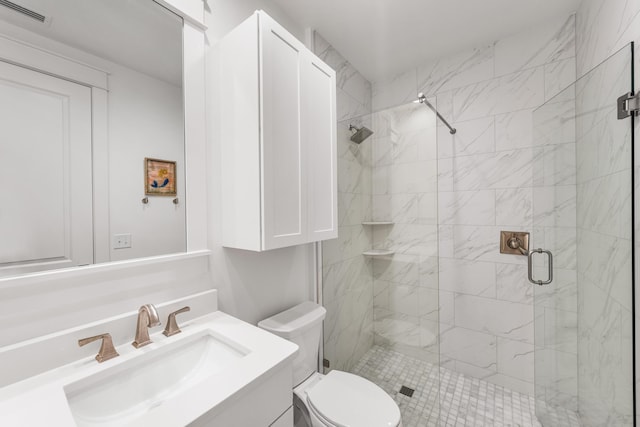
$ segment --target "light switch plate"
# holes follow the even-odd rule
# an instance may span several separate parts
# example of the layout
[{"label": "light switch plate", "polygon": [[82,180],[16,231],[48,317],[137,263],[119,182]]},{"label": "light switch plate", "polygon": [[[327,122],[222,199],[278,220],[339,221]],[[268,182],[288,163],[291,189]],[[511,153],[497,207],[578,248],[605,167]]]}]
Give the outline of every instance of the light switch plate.
[{"label": "light switch plate", "polygon": [[131,234],[117,234],[113,236],[113,249],[116,249],[131,248]]}]

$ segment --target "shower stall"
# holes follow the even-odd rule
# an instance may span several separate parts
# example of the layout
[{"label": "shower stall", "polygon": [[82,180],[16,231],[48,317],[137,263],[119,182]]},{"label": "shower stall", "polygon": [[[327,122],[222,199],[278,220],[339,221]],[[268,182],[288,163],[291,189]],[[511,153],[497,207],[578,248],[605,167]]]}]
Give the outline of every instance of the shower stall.
[{"label": "shower stall", "polygon": [[[324,326],[323,363],[325,372],[336,369],[354,372],[378,384],[396,400],[402,412],[404,426],[473,425],[634,426],[633,225],[633,119],[618,120],[618,96],[633,91],[633,47],[626,47],[531,113],[534,126],[530,144],[519,150],[456,158],[452,153],[470,151],[463,124],[450,125],[447,106],[440,112],[437,98],[420,95],[415,101],[338,123],[339,238],[322,244],[322,301],[328,312]],[[500,254],[500,231],[529,233],[529,248],[516,255]],[[550,257],[541,256],[536,250],[550,251]]]}]

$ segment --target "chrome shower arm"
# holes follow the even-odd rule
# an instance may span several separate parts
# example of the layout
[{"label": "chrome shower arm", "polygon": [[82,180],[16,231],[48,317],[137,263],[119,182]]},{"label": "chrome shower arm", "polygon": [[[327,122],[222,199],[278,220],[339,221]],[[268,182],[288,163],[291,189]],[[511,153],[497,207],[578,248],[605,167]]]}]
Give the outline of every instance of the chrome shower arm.
[{"label": "chrome shower arm", "polygon": [[457,132],[456,129],[451,126],[437,110],[427,99],[425,95],[423,93],[419,93],[418,96],[418,102],[424,104],[432,110],[443,123],[447,126],[450,131],[450,134],[454,134]]}]

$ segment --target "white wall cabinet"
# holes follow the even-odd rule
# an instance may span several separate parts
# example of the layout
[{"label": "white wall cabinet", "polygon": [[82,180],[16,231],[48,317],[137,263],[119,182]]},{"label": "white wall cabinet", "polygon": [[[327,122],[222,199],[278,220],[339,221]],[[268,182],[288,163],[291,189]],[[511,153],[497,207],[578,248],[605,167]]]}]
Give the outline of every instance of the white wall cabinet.
[{"label": "white wall cabinet", "polygon": [[257,11],[225,37],[221,46],[223,101],[222,137],[224,246],[259,251],[308,243],[337,237],[336,73],[263,11]]}]

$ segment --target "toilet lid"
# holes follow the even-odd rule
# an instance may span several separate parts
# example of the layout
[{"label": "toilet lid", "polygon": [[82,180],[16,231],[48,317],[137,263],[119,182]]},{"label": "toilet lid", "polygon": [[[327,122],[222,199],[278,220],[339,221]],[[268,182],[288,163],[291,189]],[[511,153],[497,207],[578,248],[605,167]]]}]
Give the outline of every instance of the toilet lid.
[{"label": "toilet lid", "polygon": [[391,397],[375,384],[359,376],[340,371],[333,370],[307,392],[308,401],[317,412],[329,421],[337,426],[360,427],[395,427],[399,425],[401,415],[398,407]]}]

